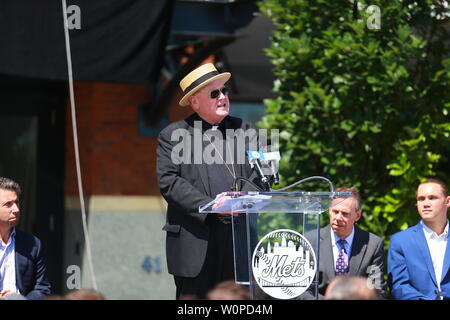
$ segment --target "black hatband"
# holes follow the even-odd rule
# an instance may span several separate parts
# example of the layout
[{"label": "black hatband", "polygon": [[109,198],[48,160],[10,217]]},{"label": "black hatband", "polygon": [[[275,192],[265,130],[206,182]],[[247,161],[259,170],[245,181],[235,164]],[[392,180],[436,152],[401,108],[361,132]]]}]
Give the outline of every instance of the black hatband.
[{"label": "black hatband", "polygon": [[214,71],[207,73],[202,76],[190,84],[183,92],[185,94],[190,91],[197,86],[211,78],[219,74],[219,72],[217,71]]}]

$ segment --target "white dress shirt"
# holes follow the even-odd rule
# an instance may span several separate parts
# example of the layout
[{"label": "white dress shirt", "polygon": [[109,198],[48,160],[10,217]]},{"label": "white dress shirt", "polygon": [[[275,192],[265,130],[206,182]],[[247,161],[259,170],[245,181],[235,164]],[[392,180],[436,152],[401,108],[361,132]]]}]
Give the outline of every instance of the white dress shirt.
[{"label": "white dress shirt", "polygon": [[15,229],[13,229],[6,245],[0,238],[0,291],[9,290],[15,293],[19,293],[16,287],[16,280],[15,257]]},{"label": "white dress shirt", "polygon": [[[331,232],[331,238],[333,254],[334,268],[336,271],[336,262],[339,255],[339,247],[337,243],[340,239],[334,232],[332,228],[330,228]],[[348,242],[345,244],[345,248],[350,264],[351,249],[354,236],[354,226],[351,233],[344,239],[342,239],[347,241]]]},{"label": "white dress shirt", "polygon": [[439,290],[441,289],[440,284],[442,275],[444,259],[448,240],[448,233],[449,225],[448,220],[445,228],[443,233],[440,235],[438,235],[421,221],[423,229],[428,246],[432,261]]}]

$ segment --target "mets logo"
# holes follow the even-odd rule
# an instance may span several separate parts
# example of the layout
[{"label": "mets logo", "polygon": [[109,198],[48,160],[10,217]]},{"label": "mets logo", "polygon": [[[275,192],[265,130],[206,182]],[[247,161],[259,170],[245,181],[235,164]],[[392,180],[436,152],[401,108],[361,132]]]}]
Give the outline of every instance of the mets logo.
[{"label": "mets logo", "polygon": [[262,238],[255,249],[252,258],[252,268],[254,278],[260,288],[267,294],[277,299],[292,299],[297,297],[304,293],[310,286],[315,276],[317,265],[315,254],[313,249],[308,240],[299,233],[288,229],[279,229],[269,233]]}]

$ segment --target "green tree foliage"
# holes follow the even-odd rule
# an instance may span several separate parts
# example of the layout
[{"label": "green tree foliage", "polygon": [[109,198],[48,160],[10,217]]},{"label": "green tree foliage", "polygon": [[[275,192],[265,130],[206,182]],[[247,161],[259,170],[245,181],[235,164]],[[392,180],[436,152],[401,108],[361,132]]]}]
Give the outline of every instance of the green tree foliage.
[{"label": "green tree foliage", "polygon": [[[333,181],[336,186],[358,186],[364,200],[362,227],[386,238],[393,233],[417,223],[419,217],[414,205],[416,185],[426,177],[436,176],[449,184],[450,126],[449,116],[450,106],[449,12],[443,1],[390,1],[358,1],[300,0],[261,0],[260,11],[272,20],[275,26],[271,46],[266,51],[270,58],[277,79],[274,86],[277,98],[264,100],[268,112],[260,124],[261,128],[280,128],[280,149],[282,156],[280,170],[283,183],[287,185],[308,176],[321,175]],[[377,5],[381,13],[380,28],[369,28],[374,16],[369,5]],[[301,186],[295,190],[305,190]]]}]

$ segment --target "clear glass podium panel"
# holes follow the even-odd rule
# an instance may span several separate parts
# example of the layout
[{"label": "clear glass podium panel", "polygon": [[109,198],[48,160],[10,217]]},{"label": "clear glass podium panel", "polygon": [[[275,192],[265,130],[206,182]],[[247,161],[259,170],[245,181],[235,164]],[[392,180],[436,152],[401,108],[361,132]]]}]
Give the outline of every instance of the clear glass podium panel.
[{"label": "clear glass podium panel", "polygon": [[212,202],[200,208],[200,212],[215,213],[232,213],[232,219],[235,273],[235,279],[237,283],[248,286],[252,299],[256,300],[285,299],[300,299],[304,296],[310,299],[317,298],[318,283],[317,282],[320,259],[319,254],[319,241],[311,241],[319,238],[321,213],[329,209],[331,200],[342,201],[352,193],[345,192],[228,192],[220,195]]}]

